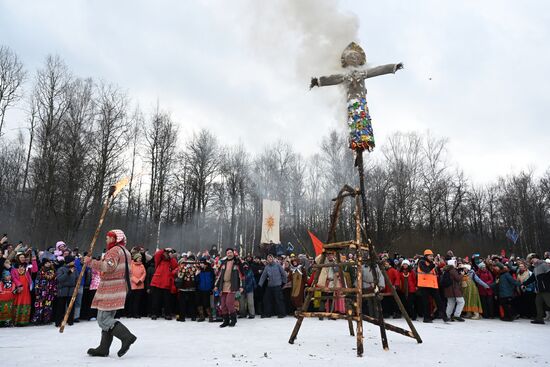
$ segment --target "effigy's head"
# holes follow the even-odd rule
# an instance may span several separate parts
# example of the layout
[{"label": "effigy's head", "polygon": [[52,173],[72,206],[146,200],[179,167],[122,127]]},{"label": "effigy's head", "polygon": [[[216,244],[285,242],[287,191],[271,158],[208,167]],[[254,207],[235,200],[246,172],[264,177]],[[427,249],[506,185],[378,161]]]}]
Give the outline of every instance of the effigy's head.
[{"label": "effigy's head", "polygon": [[349,66],[353,67],[357,67],[366,64],[366,55],[363,49],[355,42],[351,42],[344,50],[341,57],[341,63],[344,68]]}]

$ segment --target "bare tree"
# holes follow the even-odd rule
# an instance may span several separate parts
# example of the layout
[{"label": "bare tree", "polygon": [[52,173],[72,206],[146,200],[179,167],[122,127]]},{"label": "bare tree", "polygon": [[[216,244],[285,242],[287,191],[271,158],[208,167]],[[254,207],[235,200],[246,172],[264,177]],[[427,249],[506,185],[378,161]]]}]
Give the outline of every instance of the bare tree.
[{"label": "bare tree", "polygon": [[6,110],[22,97],[22,85],[26,77],[26,73],[23,68],[23,64],[19,59],[16,53],[6,46],[0,46],[0,138],[2,135],[2,130],[4,125]]}]

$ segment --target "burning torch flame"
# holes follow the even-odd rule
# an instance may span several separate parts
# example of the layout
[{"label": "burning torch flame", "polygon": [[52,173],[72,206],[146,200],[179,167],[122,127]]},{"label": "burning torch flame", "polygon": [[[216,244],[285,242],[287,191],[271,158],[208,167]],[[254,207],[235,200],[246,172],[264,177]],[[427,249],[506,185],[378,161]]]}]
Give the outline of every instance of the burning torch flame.
[{"label": "burning torch flame", "polygon": [[116,197],[117,194],[129,183],[129,179],[128,177],[124,177],[124,178],[117,182],[114,186],[114,190],[112,196],[112,197]]}]

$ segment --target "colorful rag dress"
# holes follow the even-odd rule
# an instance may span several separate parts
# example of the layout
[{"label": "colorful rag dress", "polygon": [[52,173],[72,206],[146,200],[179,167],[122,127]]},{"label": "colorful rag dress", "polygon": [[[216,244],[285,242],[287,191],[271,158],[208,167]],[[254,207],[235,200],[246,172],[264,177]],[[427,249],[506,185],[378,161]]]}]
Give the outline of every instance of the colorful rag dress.
[{"label": "colorful rag dress", "polygon": [[353,42],[346,47],[341,56],[342,67],[347,69],[345,73],[313,78],[312,83],[310,87],[316,86],[320,87],[341,84],[345,86],[347,98],[347,120],[349,131],[349,145],[352,150],[357,151],[373,151],[375,144],[371,120],[367,103],[367,90],[364,83],[366,79],[382,75],[393,74],[404,66],[400,63],[396,64],[389,64],[371,67],[365,67],[366,61],[366,55],[363,49],[357,43]]},{"label": "colorful rag dress", "polygon": [[52,307],[56,296],[57,290],[56,274],[54,268],[46,270],[47,269],[42,269],[38,274],[35,283],[35,292],[34,313],[32,319],[32,324],[47,324],[51,322],[53,316]]},{"label": "colorful rag dress", "polygon": [[19,281],[20,279],[21,286],[18,292],[15,296],[13,304],[13,322],[15,326],[24,326],[30,324],[31,304],[31,295],[30,290],[32,285],[29,281],[28,277],[24,275],[21,275]]},{"label": "colorful rag dress", "polygon": [[0,327],[12,326],[13,312],[13,303],[15,296],[13,292],[15,288],[12,281],[0,281]]}]

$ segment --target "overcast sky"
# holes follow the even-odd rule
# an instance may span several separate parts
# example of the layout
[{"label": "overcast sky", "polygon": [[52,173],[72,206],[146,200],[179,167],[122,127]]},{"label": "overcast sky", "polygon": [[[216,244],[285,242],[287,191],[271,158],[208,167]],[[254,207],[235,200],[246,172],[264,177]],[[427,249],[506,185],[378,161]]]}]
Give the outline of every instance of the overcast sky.
[{"label": "overcast sky", "polygon": [[[344,101],[338,87],[308,90],[310,77],[338,71],[339,54],[349,41],[356,40],[365,48],[369,65],[403,62],[406,68],[396,74],[367,80],[368,98],[378,147],[382,147],[388,134],[397,131],[429,131],[436,136],[449,138],[450,157],[476,182],[483,183],[505,174],[534,167],[539,174],[549,167],[550,147],[550,79],[548,69],[550,58],[550,4],[546,1],[330,1],[326,0],[232,1],[78,1],[18,1],[0,0],[0,44],[7,45],[19,54],[32,78],[48,53],[59,54],[76,76],[100,79],[117,84],[146,111],[150,111],[157,101],[179,123],[183,139],[200,128],[208,128],[225,144],[242,142],[251,152],[260,152],[264,146],[280,139],[288,141],[304,156],[317,152],[320,141],[331,129],[345,127]],[[21,125],[18,113],[8,115],[7,130],[12,131]],[[382,153],[378,148],[371,154],[375,157]]]}]

